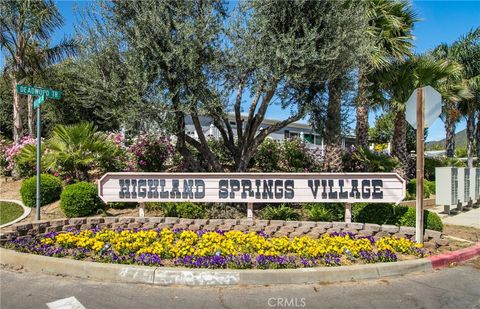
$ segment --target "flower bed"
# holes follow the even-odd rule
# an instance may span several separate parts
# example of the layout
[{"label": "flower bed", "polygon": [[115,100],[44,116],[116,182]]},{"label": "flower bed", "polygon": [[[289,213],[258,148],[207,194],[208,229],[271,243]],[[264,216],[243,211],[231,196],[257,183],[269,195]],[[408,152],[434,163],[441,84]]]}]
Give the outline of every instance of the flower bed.
[{"label": "flower bed", "polygon": [[271,237],[262,232],[222,231],[218,230],[214,231],[203,230],[193,231],[185,229],[119,229],[101,229],[97,228],[84,230],[73,229],[62,232],[52,232],[41,235],[28,235],[11,239],[3,243],[4,247],[22,252],[57,257],[67,257],[82,260],[111,263],[149,265],[156,266],[177,266],[197,268],[273,269],[324,266],[335,266],[368,263],[389,262],[426,256],[426,251],[423,246],[407,238],[383,237],[376,240],[370,236],[359,236],[351,232],[326,233],[317,239],[305,236],[291,238],[285,237]]}]

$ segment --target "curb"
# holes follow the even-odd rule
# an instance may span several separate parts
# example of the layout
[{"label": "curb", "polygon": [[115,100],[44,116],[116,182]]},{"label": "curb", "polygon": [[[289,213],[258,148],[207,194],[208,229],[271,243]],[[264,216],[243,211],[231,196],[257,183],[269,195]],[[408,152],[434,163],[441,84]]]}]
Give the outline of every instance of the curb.
[{"label": "curb", "polygon": [[476,255],[480,255],[480,241],[474,246],[467,248],[451,252],[429,257],[428,258],[431,262],[433,268],[442,268],[450,266],[450,264],[455,263],[462,262],[472,258],[476,256]]},{"label": "curb", "polygon": [[14,224],[24,219],[30,214],[32,209],[28,207],[25,206],[21,201],[17,200],[4,199],[0,199],[0,202],[9,202],[14,203],[20,205],[23,209],[23,214],[19,217],[13,220],[2,225],[0,225],[0,229]]},{"label": "curb", "polygon": [[384,263],[348,266],[291,269],[269,270],[234,270],[222,269],[216,270],[158,267],[99,263],[49,257],[18,252],[11,250],[0,248],[0,264],[20,267],[29,271],[104,281],[131,283],[139,283],[157,285],[215,286],[236,285],[257,285],[331,283],[356,280],[377,279],[385,277],[405,275],[410,273],[430,271],[448,262],[439,262],[455,257],[456,261],[468,259],[480,253],[480,243],[474,247],[434,257],[391,263]]}]

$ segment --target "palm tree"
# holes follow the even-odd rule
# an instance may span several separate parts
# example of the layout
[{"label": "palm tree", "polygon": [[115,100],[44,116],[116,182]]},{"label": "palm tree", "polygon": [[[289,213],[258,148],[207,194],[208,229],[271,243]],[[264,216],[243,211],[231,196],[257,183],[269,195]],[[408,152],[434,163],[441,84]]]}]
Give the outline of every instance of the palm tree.
[{"label": "palm tree", "polygon": [[65,39],[57,45],[53,47],[49,47],[38,42],[48,42],[55,30],[63,25],[63,19],[53,1],[49,0],[36,1],[30,0],[21,1],[9,0],[0,1],[0,47],[10,56],[6,63],[5,70],[10,76],[13,94],[13,140],[17,142],[23,133],[22,115],[23,113],[19,95],[16,90],[16,86],[32,73],[37,72],[43,69],[47,66],[58,61],[68,54],[73,53],[73,41]]},{"label": "palm tree", "polygon": [[417,20],[416,15],[411,8],[410,4],[405,1],[381,0],[370,0],[367,2],[368,26],[367,34],[372,40],[369,53],[366,54],[368,58],[365,64],[359,68],[358,93],[356,101],[356,133],[357,145],[366,148],[368,145],[368,114],[372,98],[370,94],[369,87],[371,84],[372,76],[376,71],[389,65],[392,59],[399,61],[403,60],[405,56],[411,55],[412,41],[413,37],[412,32],[413,25]]},{"label": "palm tree", "polygon": [[[389,105],[396,113],[392,147],[393,149],[392,154],[397,157],[402,164],[403,176],[408,178],[409,170],[409,156],[407,152],[406,137],[405,103],[413,91],[417,88],[430,85],[441,92],[451,88],[441,86],[449,79],[454,80],[458,80],[462,73],[462,66],[453,61],[447,60],[436,60],[431,55],[413,56],[402,62],[396,62],[390,67],[378,74],[377,78],[382,81],[383,88],[389,100]],[[445,96],[451,97],[450,93],[441,93]]]},{"label": "palm tree", "polygon": [[[445,115],[446,143],[447,156],[453,157],[455,150],[454,140],[455,128],[455,124],[459,120],[462,113],[467,117],[467,152],[469,159],[469,166],[473,165],[473,146],[475,126],[475,112],[480,104],[478,97],[479,88],[478,79],[480,79],[480,64],[478,60],[480,57],[480,28],[471,31],[457,40],[449,46],[446,44],[439,45],[432,53],[437,59],[450,59],[459,62],[464,68],[462,78],[462,84],[457,81],[449,81],[443,85],[450,88],[446,93],[455,94],[453,98],[446,98],[446,102],[444,110]],[[480,150],[477,142],[477,153]]]}]

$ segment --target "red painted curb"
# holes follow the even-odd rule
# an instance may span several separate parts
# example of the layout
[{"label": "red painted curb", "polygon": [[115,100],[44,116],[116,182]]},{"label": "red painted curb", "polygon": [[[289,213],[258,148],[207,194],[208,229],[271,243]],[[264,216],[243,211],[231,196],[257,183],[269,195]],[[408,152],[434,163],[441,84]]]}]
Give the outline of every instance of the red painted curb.
[{"label": "red painted curb", "polygon": [[465,261],[474,257],[477,255],[480,255],[480,242],[475,245],[471,247],[451,252],[429,257],[428,258],[431,262],[433,268],[437,268],[448,267],[452,263]]}]

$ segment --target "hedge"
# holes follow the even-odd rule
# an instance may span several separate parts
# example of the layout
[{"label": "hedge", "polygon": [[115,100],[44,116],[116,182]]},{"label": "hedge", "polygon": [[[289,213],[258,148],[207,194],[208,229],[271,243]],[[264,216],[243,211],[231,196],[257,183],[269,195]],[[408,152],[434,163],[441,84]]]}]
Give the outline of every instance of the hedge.
[{"label": "hedge", "polygon": [[[60,179],[52,175],[48,174],[41,174],[40,179],[40,194],[41,192],[40,201],[41,206],[57,201],[60,197],[62,190],[62,183]],[[25,205],[29,207],[36,207],[36,175],[23,181],[21,187],[20,192],[22,200]]]},{"label": "hedge", "polygon": [[60,200],[61,198],[60,206],[62,210],[67,217],[79,217],[91,215],[96,213],[99,209],[103,208],[104,204],[98,196],[97,190],[97,186],[93,184],[86,182],[79,182],[68,186],[67,185],[61,195]]}]

